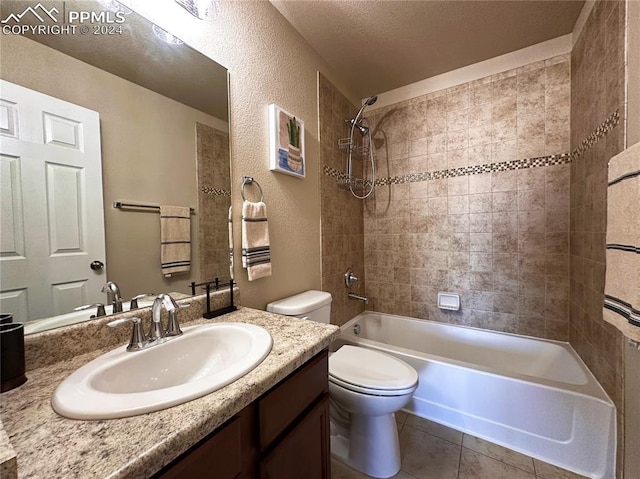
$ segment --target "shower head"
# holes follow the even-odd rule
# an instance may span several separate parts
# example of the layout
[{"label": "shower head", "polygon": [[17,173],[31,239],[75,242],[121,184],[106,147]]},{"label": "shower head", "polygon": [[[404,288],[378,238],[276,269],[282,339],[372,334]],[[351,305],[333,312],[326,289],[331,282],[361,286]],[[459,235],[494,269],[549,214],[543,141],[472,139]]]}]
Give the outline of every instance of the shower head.
[{"label": "shower head", "polygon": [[362,124],[362,120],[361,116],[366,107],[374,104],[377,100],[377,96],[371,96],[366,99],[363,103],[361,107],[355,117],[356,118],[344,120],[345,122],[351,124],[351,132],[350,136],[352,136],[355,129],[356,129],[360,132],[362,136],[366,136],[369,132],[369,128]]},{"label": "shower head", "polygon": [[344,121],[350,124],[354,128],[358,130],[362,136],[366,136],[369,132],[369,128],[361,123],[363,123],[363,121],[361,118],[356,124],[355,119],[348,119]]},{"label": "shower head", "polygon": [[359,121],[364,110],[367,106],[370,106],[374,104],[377,100],[377,96],[371,96],[364,101],[361,107],[353,120],[350,120],[352,124],[356,127],[358,127],[363,135],[364,135],[369,131],[363,132],[359,125]]}]

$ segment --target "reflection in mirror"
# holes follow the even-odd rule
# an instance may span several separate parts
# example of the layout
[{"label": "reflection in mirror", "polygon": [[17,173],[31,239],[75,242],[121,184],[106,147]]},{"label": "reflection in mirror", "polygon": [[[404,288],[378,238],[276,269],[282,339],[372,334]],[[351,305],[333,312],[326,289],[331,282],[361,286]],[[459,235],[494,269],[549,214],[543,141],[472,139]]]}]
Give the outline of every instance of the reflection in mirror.
[{"label": "reflection in mirror", "polygon": [[[155,36],[150,22],[133,12],[126,15],[120,35],[22,35],[4,34],[0,46],[3,112],[16,119],[14,137],[3,129],[1,139],[2,222],[0,264],[0,311],[14,314],[14,321],[30,321],[26,330],[47,328],[44,321],[36,328],[32,320],[55,316],[50,322],[52,328],[87,319],[98,311],[96,307],[77,313],[70,313],[76,306],[109,302],[101,287],[110,280],[118,284],[125,311],[132,297],[144,292],[189,294],[189,284],[218,277],[229,280],[228,216],[230,203],[227,72],[223,67],[185,45],[168,45]],[[153,205],[189,206],[195,210],[190,222],[191,256],[190,271],[165,277],[160,269],[160,222],[158,210],[137,208],[115,209],[112,205],[117,201]],[[100,11],[105,9],[94,1],[66,1],[63,8]],[[2,19],[24,10],[24,2],[2,1],[0,12]],[[96,167],[88,171],[83,155],[93,153]],[[35,128],[29,128],[26,117],[36,107]],[[88,251],[90,244],[104,242],[104,250]],[[101,201],[94,212],[88,209],[95,196]],[[52,260],[51,273],[44,274],[45,260]],[[28,177],[38,178],[39,183],[27,184]],[[42,299],[36,299],[35,289],[41,289]],[[35,246],[35,239],[44,240],[41,246]],[[40,2],[47,6],[64,2]],[[38,197],[39,204],[27,203]]]}]

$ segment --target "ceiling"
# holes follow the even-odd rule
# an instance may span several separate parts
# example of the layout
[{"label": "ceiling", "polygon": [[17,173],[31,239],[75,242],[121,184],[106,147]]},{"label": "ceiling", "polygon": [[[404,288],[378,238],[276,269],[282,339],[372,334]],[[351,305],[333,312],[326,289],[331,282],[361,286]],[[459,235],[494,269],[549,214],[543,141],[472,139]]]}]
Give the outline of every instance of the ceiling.
[{"label": "ceiling", "polygon": [[397,0],[324,0],[318,1],[272,0],[270,1],[335,71],[339,72],[357,96],[363,98],[384,92],[440,74],[530,46],[572,32],[585,0],[514,0],[419,1]]},{"label": "ceiling", "polygon": [[[169,45],[152,33],[152,22],[133,12],[126,15],[121,34],[102,35],[86,34],[62,35],[25,33],[24,36],[153,91],[228,122],[227,72],[225,68],[185,44]],[[66,0],[46,3],[47,7],[56,7],[60,18],[60,12],[81,11],[103,12],[106,8],[94,0]],[[0,17],[6,20],[10,14],[19,14],[33,3],[22,0],[2,0],[0,4]],[[20,24],[37,25],[42,23],[31,13],[20,19]],[[47,25],[53,23],[45,17]]]}]

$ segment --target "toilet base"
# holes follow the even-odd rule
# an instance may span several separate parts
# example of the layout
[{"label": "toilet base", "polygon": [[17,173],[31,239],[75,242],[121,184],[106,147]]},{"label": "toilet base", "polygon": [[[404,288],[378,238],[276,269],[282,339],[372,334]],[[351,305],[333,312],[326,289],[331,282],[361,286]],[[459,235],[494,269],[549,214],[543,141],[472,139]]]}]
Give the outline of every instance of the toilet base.
[{"label": "toilet base", "polygon": [[401,459],[397,427],[394,414],[387,414],[380,416],[361,416],[352,414],[349,428],[348,437],[337,434],[331,436],[331,453],[333,457],[359,471],[372,477],[383,479],[392,477],[399,472],[401,465]]}]

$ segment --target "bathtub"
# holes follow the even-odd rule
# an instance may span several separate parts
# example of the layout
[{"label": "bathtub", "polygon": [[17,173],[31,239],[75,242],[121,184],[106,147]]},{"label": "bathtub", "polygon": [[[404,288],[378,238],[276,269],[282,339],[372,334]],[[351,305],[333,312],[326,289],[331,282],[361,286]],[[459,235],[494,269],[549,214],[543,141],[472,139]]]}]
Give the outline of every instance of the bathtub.
[{"label": "bathtub", "polygon": [[410,404],[405,408],[408,412],[487,440],[533,457],[594,479],[615,479],[616,411],[613,403],[568,343],[546,340],[365,311],[343,326],[340,341],[386,352],[403,360],[415,368],[419,375],[419,385]]}]

